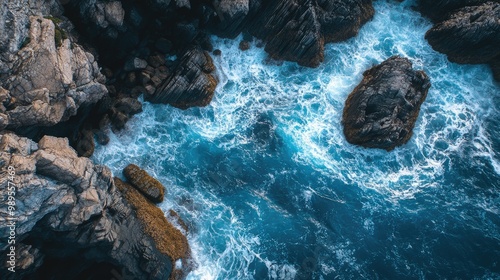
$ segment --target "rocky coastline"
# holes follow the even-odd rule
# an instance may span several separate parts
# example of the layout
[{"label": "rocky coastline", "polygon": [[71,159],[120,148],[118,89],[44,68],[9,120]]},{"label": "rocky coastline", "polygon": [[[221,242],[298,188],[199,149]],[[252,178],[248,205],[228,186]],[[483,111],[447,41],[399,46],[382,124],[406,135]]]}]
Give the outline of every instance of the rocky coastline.
[{"label": "rocky coastline", "polygon": [[[211,46],[209,35],[234,38],[243,33],[242,51],[251,47],[248,41],[256,40],[273,59],[292,61],[307,67],[317,67],[324,61],[324,44],[344,41],[354,36],[375,15],[371,0],[312,1],[286,0],[263,1],[259,0],[172,1],[168,0],[132,1],[78,0],[5,0],[0,5],[0,161],[2,174],[8,174],[8,168],[15,169],[17,210],[16,278],[2,274],[1,279],[46,279],[64,279],[69,275],[81,275],[87,279],[111,279],[115,273],[137,279],[183,279],[195,265],[186,236],[188,228],[175,228],[155,204],[162,201],[168,189],[138,166],[131,165],[124,170],[127,183],[114,177],[107,167],[94,164],[89,158],[93,153],[96,141],[104,145],[109,141],[107,131],[123,129],[132,116],[142,111],[141,95],[149,102],[166,104],[182,109],[210,104],[218,84],[217,71],[210,54],[225,55]],[[365,72],[363,80],[346,101],[343,118],[345,136],[348,142],[366,147],[390,150],[407,142],[431,82],[424,72],[414,70],[406,58],[394,57]],[[416,8],[436,24],[426,33],[426,39],[436,51],[446,54],[451,62],[490,65],[496,80],[500,80],[500,3],[496,1],[466,0],[462,1],[436,1],[418,0]],[[5,264],[9,246],[6,242],[10,230],[3,221],[0,225],[0,260]],[[0,180],[0,196],[7,197],[9,183],[5,175]],[[0,220],[8,216],[7,209],[1,209]]]}]

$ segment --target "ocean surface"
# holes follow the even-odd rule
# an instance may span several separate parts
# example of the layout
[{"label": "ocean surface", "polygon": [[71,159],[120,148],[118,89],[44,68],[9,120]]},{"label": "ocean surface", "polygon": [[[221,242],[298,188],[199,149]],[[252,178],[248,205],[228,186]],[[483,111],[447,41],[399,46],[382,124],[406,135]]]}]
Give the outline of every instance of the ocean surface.
[{"label": "ocean surface", "polygon": [[[325,62],[317,69],[304,68],[289,62],[280,63],[268,60],[266,53],[253,42],[251,50],[243,52],[238,49],[239,40],[212,38],[215,48],[222,50],[222,57],[214,57],[220,81],[213,102],[205,108],[192,108],[184,111],[165,105],[144,104],[144,112],[134,117],[123,131],[112,135],[108,146],[98,146],[93,159],[110,167],[116,176],[121,176],[121,170],[129,163],[136,163],[158,178],[168,189],[166,201],[159,206],[166,212],[170,209],[177,211],[190,227],[188,237],[197,266],[187,279],[500,279],[500,86],[494,83],[490,69],[485,66],[458,65],[449,62],[444,55],[434,52],[423,37],[432,24],[410,8],[408,3],[375,1],[376,17],[363,27],[357,37],[339,44],[327,44],[325,52]],[[432,85],[415,127],[413,136],[409,143],[390,152],[357,147],[347,143],[342,133],[341,118],[344,103],[348,95],[361,80],[363,71],[393,55],[408,57],[417,69],[424,69],[431,78]]]}]

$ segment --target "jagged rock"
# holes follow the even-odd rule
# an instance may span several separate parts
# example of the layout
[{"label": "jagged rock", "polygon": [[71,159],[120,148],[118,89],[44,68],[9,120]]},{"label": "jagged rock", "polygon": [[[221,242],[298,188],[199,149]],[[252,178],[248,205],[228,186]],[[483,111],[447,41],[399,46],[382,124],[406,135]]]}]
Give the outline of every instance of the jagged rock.
[{"label": "jagged rock", "polygon": [[321,26],[321,31],[324,37],[325,42],[337,42],[346,40],[357,35],[360,28],[374,16],[374,10],[371,0],[331,1],[325,0],[317,1],[317,12]]},{"label": "jagged rock", "polygon": [[213,61],[209,54],[199,48],[192,48],[185,53],[180,59],[178,65],[173,72],[156,90],[153,94],[145,94],[145,99],[154,103],[166,103],[178,108],[185,109],[195,106],[204,106],[208,105],[212,98],[218,82],[214,74],[215,68]]},{"label": "jagged rock", "polygon": [[374,12],[371,0],[314,1],[284,0],[275,1],[263,2],[255,18],[247,28],[252,35],[265,41],[266,43],[265,49],[273,59],[295,61],[304,66],[316,67],[324,60],[324,42],[341,41],[356,35],[360,27],[373,16]]},{"label": "jagged rock", "polygon": [[249,0],[222,0],[218,1],[214,1],[214,7],[218,17],[219,23],[216,27],[227,37],[234,38],[242,31],[245,18],[248,14],[250,9],[250,5]]},{"label": "jagged rock", "polygon": [[419,113],[421,105],[425,99],[431,84],[429,79],[423,71],[416,71],[412,69],[412,64],[407,58],[392,57],[380,64],[364,72],[362,81],[349,95],[345,104],[342,121],[346,138],[349,143],[371,148],[379,148],[389,151],[407,142],[412,137],[412,131]]},{"label": "jagged rock", "polygon": [[312,67],[317,67],[324,59],[324,39],[321,33],[321,27],[318,21],[318,16],[315,7],[311,1],[287,0],[272,1],[263,8],[249,29],[249,31],[252,35],[265,41],[266,43],[265,49],[273,59],[295,61],[302,65]]},{"label": "jagged rock", "polygon": [[434,25],[426,34],[426,38],[434,49],[439,52],[445,53],[450,61],[458,63],[479,64],[488,63],[500,55],[500,3],[488,2],[478,6],[465,7],[451,14],[443,21]]},{"label": "jagged rock", "polygon": [[48,15],[61,16],[63,9],[57,0],[38,1],[24,0],[4,0],[0,2],[0,74],[5,74],[9,73],[13,62],[17,59],[16,54],[23,44],[28,42],[27,41],[29,30],[27,27],[30,23],[30,16],[41,16]]},{"label": "jagged rock", "polygon": [[8,109],[5,113],[8,117],[9,128],[15,128],[29,126],[51,126],[67,120],[77,113],[79,106],[96,103],[107,91],[103,84],[104,78],[99,72],[98,66],[92,55],[86,52],[77,44],[68,39],[62,40],[61,45],[56,45],[55,35],[57,28],[52,20],[37,16],[31,16],[29,23],[29,43],[17,52],[11,71],[2,79],[8,96],[11,101]]},{"label": "jagged rock", "polygon": [[163,201],[165,194],[165,187],[157,180],[151,176],[144,170],[133,164],[129,164],[128,166],[124,168],[123,173],[129,183],[142,193],[146,198],[155,203],[160,203]]},{"label": "jagged rock", "polygon": [[[127,275],[135,279],[166,279],[173,275],[185,275],[190,266],[184,265],[182,271],[173,267],[174,262],[180,260],[187,264],[189,260],[189,247],[186,239],[181,233],[165,220],[164,214],[138,194],[129,194],[135,191],[131,187],[124,195],[117,189],[110,170],[103,166],[95,165],[87,158],[78,157],[76,153],[68,144],[66,139],[45,136],[38,144],[26,138],[7,133],[0,135],[0,162],[2,173],[6,172],[8,165],[14,167],[17,182],[16,197],[16,242],[19,246],[21,258],[15,267],[30,279],[37,274],[38,269],[47,269],[43,258],[73,263],[74,266],[53,268],[51,276],[60,279],[77,276],[84,271],[92,271],[95,263],[107,264],[111,268],[116,268],[121,275]],[[9,227],[5,220],[8,215],[6,208],[0,208],[0,258],[3,263],[6,254]],[[7,197],[8,176],[1,176],[0,181],[0,196]],[[103,276],[96,275],[95,279],[109,279]]]},{"label": "jagged rock", "polygon": [[417,5],[420,12],[434,21],[439,21],[444,19],[450,13],[458,9],[468,6],[473,6],[488,2],[490,0],[418,0]]}]

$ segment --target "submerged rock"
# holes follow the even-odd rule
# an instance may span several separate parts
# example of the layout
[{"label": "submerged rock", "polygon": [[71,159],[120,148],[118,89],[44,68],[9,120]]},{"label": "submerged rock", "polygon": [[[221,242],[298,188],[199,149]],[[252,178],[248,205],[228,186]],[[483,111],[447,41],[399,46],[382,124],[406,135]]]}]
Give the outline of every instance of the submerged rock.
[{"label": "submerged rock", "polygon": [[218,83],[215,74],[215,68],[213,61],[208,52],[204,51],[199,48],[191,48],[180,58],[179,63],[172,74],[158,87],[154,93],[150,94],[145,94],[146,99],[154,103],[166,103],[178,108],[185,109],[195,106],[204,106],[208,105],[212,98]]},{"label": "submerged rock", "polygon": [[128,166],[124,168],[123,173],[129,183],[142,193],[146,198],[155,203],[160,203],[163,201],[165,194],[165,187],[157,180],[151,176],[144,170],[133,164],[129,164]]},{"label": "submerged rock", "polygon": [[458,63],[479,64],[488,63],[500,55],[500,3],[488,2],[478,6],[465,7],[453,13],[447,17],[441,22],[434,25],[426,34],[426,38],[434,49],[439,52],[445,53],[450,61]]},{"label": "submerged rock", "polygon": [[[10,165],[15,170],[16,190],[16,243],[21,259],[15,266],[28,280],[40,274],[40,270],[49,271],[51,276],[58,279],[93,274],[95,279],[109,279],[110,271],[137,279],[167,279],[173,275],[184,275],[185,270],[180,272],[174,268],[174,263],[181,259],[183,263],[189,262],[189,248],[186,238],[165,220],[163,212],[138,194],[129,194],[136,191],[130,187],[123,195],[116,187],[110,170],[103,166],[93,164],[88,158],[78,157],[76,151],[69,146],[67,139],[45,136],[38,144],[30,140],[10,133],[0,135],[0,163],[2,172],[6,173]],[[6,210],[1,210],[0,221],[0,260],[4,263],[9,232]],[[0,181],[0,196],[7,197],[8,176],[1,176]],[[94,269],[96,262],[107,269],[102,271]],[[118,185],[119,189],[123,191],[123,187]],[[64,266],[58,265],[64,262]]]},{"label": "submerged rock", "polygon": [[362,81],[349,95],[345,104],[342,121],[346,138],[349,143],[371,148],[379,148],[389,151],[400,145],[404,144],[412,137],[412,131],[419,113],[421,105],[425,99],[431,84],[427,75],[422,71],[416,71],[412,69],[412,64],[407,58],[392,57],[380,64],[364,72]]}]

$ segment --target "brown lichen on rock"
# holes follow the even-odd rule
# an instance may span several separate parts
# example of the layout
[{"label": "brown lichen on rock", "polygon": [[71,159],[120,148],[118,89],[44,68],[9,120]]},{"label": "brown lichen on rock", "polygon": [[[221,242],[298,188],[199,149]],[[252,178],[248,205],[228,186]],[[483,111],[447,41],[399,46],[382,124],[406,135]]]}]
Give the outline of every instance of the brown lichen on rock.
[{"label": "brown lichen on rock", "polygon": [[123,194],[126,199],[135,210],[137,216],[141,222],[144,230],[155,242],[157,249],[162,253],[170,257],[173,265],[177,260],[181,260],[183,269],[179,270],[174,268],[170,279],[181,279],[183,275],[190,270],[190,248],[186,237],[182,234],[180,230],[167,221],[162,210],[146,199],[134,188],[131,185],[124,182],[118,178],[114,178],[115,185]]},{"label": "brown lichen on rock", "polygon": [[124,167],[123,173],[129,183],[141,192],[146,198],[155,203],[162,203],[165,193],[165,187],[157,180],[148,174],[147,172],[136,165],[130,163],[125,169]]}]

